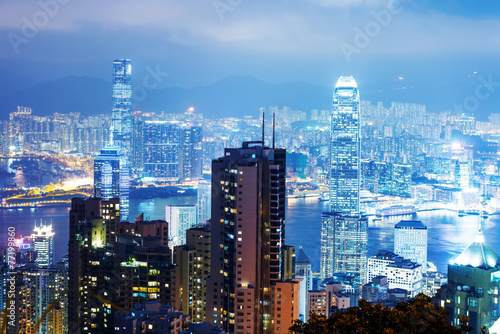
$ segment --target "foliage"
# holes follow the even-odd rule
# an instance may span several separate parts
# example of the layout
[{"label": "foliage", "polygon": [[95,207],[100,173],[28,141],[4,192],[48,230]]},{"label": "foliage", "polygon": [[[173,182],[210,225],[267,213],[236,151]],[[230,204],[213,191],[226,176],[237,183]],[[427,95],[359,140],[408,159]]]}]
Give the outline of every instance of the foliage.
[{"label": "foliage", "polygon": [[[447,310],[441,307],[433,305],[431,297],[420,294],[413,299],[407,302],[398,303],[394,308],[389,308],[382,305],[373,305],[363,300],[359,301],[359,306],[349,308],[344,312],[337,312],[328,317],[311,312],[307,323],[297,320],[294,323],[289,329],[291,333],[302,334],[394,334],[398,333],[411,334],[456,334],[469,333],[474,329],[467,324],[469,320],[465,315],[460,318],[461,326],[455,327],[450,324]],[[481,333],[487,333],[487,329],[483,328]]]}]

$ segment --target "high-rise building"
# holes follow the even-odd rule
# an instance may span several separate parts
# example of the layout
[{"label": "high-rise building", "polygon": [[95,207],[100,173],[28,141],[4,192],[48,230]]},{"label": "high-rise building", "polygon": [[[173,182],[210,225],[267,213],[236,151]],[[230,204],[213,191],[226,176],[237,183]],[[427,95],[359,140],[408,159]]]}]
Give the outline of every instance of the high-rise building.
[{"label": "high-rise building", "polygon": [[129,197],[130,179],[128,162],[123,150],[118,146],[112,143],[107,145],[102,149],[100,154],[94,159],[94,197],[106,200],[113,198],[120,198],[120,220],[124,221],[128,220],[129,208]]},{"label": "high-rise building", "polygon": [[169,224],[169,244],[173,247],[183,245],[186,243],[186,231],[189,229],[197,226],[196,206],[192,205],[167,205],[165,209],[165,219]]},{"label": "high-rise building", "polygon": [[421,221],[404,221],[404,220],[395,225],[394,234],[394,252],[406,259],[413,261],[422,265],[425,271],[427,267],[427,228]]},{"label": "high-rise building", "polygon": [[32,236],[32,240],[34,249],[36,253],[36,258],[35,262],[38,268],[47,268],[54,264],[54,247],[53,243],[54,233],[52,230],[52,225],[45,225],[41,224],[39,227],[35,225],[34,232]]},{"label": "high-rise building", "polygon": [[459,326],[460,315],[467,315],[470,319],[468,324],[475,329],[471,333],[476,334],[481,333],[481,328],[484,326],[490,327],[499,318],[500,306],[499,300],[500,280],[500,258],[491,247],[487,244],[481,231],[479,231],[471,245],[448,265],[448,283],[439,290],[434,299],[435,304],[447,309],[449,314],[450,320],[454,325]]},{"label": "high-rise building", "polygon": [[131,150],[131,146],[132,126],[133,128],[131,111],[132,105],[132,89],[131,78],[132,74],[131,59],[115,59],[113,63],[113,85],[112,108],[112,126],[114,139],[117,145],[123,149],[125,154],[128,155]]},{"label": "high-rise building", "polygon": [[142,221],[142,215],[134,222],[110,222],[119,215],[120,205],[117,199],[106,201],[99,198],[84,199],[74,197],[71,202],[69,251],[68,317],[75,326],[74,331],[80,333],[113,333],[113,317],[116,310],[124,307],[130,309],[136,303],[147,301],[157,301],[164,304],[170,304],[175,287],[171,279],[172,263],[171,251],[168,247],[168,223],[164,221]]},{"label": "high-rise building", "polygon": [[322,219],[321,242],[321,277],[326,278],[331,277],[338,273],[347,273],[355,275],[354,285],[361,285],[366,283],[367,243],[368,245],[368,219],[365,217],[345,217],[338,213],[323,213],[321,219]]},{"label": "high-rise building", "polygon": [[182,177],[185,179],[200,179],[202,175],[202,153],[203,131],[202,126],[188,126],[181,129],[181,137],[182,163]]},{"label": "high-rise building", "polygon": [[295,278],[299,278],[302,279],[300,283],[299,315],[299,318],[304,321],[307,321],[308,317],[307,304],[307,291],[313,290],[313,279],[312,266],[308,256],[305,253],[301,245],[298,254],[295,261]]},{"label": "high-rise building", "polygon": [[193,228],[186,231],[186,240],[185,245],[178,246],[174,248],[174,255],[176,286],[175,302],[174,306],[184,311],[184,313],[190,316],[192,323],[197,323],[204,322],[206,317],[206,280],[210,272],[211,231],[207,226],[202,228]]},{"label": "high-rise building", "polygon": [[330,165],[330,202],[331,212],[339,212],[346,216],[355,216],[359,215],[360,166],[360,118],[359,109],[360,99],[357,85],[353,77],[349,77],[341,76],[337,82],[333,96],[333,106],[331,124]]},{"label": "high-rise building", "polygon": [[196,205],[197,212],[198,226],[204,226],[211,217],[211,203],[212,195],[211,191],[212,185],[208,182],[199,182],[197,190],[197,207]]},{"label": "high-rise building", "polygon": [[181,173],[181,155],[180,132],[178,123],[163,121],[151,121],[149,120],[144,122],[143,128],[144,136],[144,176],[160,182],[179,181]]},{"label": "high-rise building", "polygon": [[[293,249],[285,246],[285,194],[286,150],[263,147],[263,142],[258,142],[244,142],[241,148],[227,148],[223,157],[212,162],[212,217],[211,268],[210,275],[207,279],[207,322],[229,332],[240,333],[272,333],[276,319],[274,314],[273,299],[274,290],[277,282],[282,282],[293,275],[284,269],[292,267],[285,263]],[[287,328],[288,324],[282,323],[283,328]],[[290,281],[287,284],[297,284]]]},{"label": "high-rise building", "polygon": [[368,220],[360,215],[359,196],[361,179],[360,132],[360,115],[359,111],[360,99],[357,85],[353,77],[341,76],[337,82],[333,96],[333,104],[331,122],[330,162],[329,184],[331,212],[322,214],[321,251],[321,275],[324,279],[338,273],[355,274],[355,285],[365,284],[366,272],[368,229]]},{"label": "high-rise building", "polygon": [[386,276],[389,284],[389,289],[403,289],[407,291],[409,296],[413,297],[422,292],[423,272],[421,265],[391,252],[380,250],[377,254],[369,258],[367,266],[367,281],[370,282],[377,276]]}]

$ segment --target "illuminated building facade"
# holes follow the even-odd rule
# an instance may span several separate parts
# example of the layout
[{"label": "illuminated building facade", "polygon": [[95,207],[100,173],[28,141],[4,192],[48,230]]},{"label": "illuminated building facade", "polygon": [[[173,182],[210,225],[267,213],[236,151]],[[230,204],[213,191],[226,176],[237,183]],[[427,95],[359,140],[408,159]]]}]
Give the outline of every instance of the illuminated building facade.
[{"label": "illuminated building facade", "polygon": [[337,82],[333,96],[333,106],[331,122],[330,167],[330,212],[339,212],[346,216],[359,216],[360,162],[360,118],[359,109],[360,99],[357,85],[353,77],[349,77],[341,76]]},{"label": "illuminated building facade", "polygon": [[169,222],[169,242],[172,247],[183,245],[186,243],[186,231],[189,229],[197,226],[196,205],[167,205],[165,209],[165,220]]},{"label": "illuminated building facade", "polygon": [[198,225],[201,226],[205,225],[209,221],[211,217],[211,205],[212,195],[211,191],[212,185],[208,182],[199,182],[197,192],[197,203],[196,207],[197,213]]},{"label": "illuminated building facade", "polygon": [[349,273],[355,275],[354,284],[359,285],[366,284],[367,243],[368,245],[368,219],[365,217],[345,217],[338,213],[323,213],[321,219],[322,219],[321,242],[321,277],[326,278],[331,277],[338,273]]},{"label": "illuminated building facade", "polygon": [[123,149],[126,155],[130,153],[131,149],[132,128],[133,128],[131,111],[132,107],[132,83],[131,85],[132,68],[130,59],[115,59],[113,63],[113,84],[112,107],[112,126],[114,139],[117,145]]},{"label": "illuminated building facade", "polygon": [[286,150],[263,147],[263,142],[244,142],[241,148],[227,148],[223,157],[212,162],[212,217],[211,268],[210,275],[207,279],[207,322],[229,332],[241,334],[272,333],[275,320],[273,302],[273,292],[277,282],[283,282],[292,276],[293,267],[286,264],[294,249],[284,245],[285,227],[285,194]]},{"label": "illuminated building facade", "polygon": [[203,168],[202,153],[203,131],[202,126],[189,126],[181,128],[181,140],[182,160],[182,177],[185,179],[200,179],[202,175],[202,166]]},{"label": "illuminated building facade", "polygon": [[174,248],[174,255],[176,286],[176,293],[174,306],[183,310],[185,314],[189,315],[192,323],[199,323],[205,321],[206,313],[206,280],[210,272],[210,263],[211,233],[208,227],[202,228],[193,228],[186,231],[186,240],[185,245],[178,246]]},{"label": "illuminated building facade", "polygon": [[358,88],[354,78],[341,76],[337,82],[334,92],[331,125],[329,191],[331,212],[322,214],[321,249],[321,277],[326,278],[338,273],[356,274],[355,285],[361,285],[365,283],[366,277],[367,244],[368,238],[368,220],[360,215],[359,196],[361,177],[360,136],[360,114],[359,110],[360,100]]},{"label": "illuminated building facade", "polygon": [[434,303],[447,309],[450,316],[450,321],[457,326],[459,325],[459,319],[461,315],[466,315],[470,318],[469,325],[474,328],[473,334],[481,333],[480,329],[484,326],[490,327],[499,317],[500,262],[500,258],[491,247],[487,244],[481,231],[479,231],[471,245],[448,265],[448,283],[440,288],[434,299]]},{"label": "illuminated building facade", "polygon": [[401,221],[395,225],[394,232],[394,252],[406,259],[413,261],[422,265],[425,271],[427,267],[427,227],[419,221]]},{"label": "illuminated building facade", "polygon": [[54,233],[52,229],[52,225],[43,225],[43,223],[40,227],[35,225],[34,232],[32,238],[33,246],[36,253],[36,258],[35,262],[38,268],[47,268],[54,264],[54,247],[53,243]]},{"label": "illuminated building facade", "polygon": [[178,124],[174,122],[160,121],[149,121],[144,121],[143,127],[144,137],[143,141],[144,147],[144,175],[149,178],[155,181],[164,181],[162,182],[178,181],[181,176],[181,131]]},{"label": "illuminated building facade", "polygon": [[106,200],[113,198],[119,198],[120,214],[120,220],[124,221],[128,220],[129,208],[129,200],[130,178],[128,162],[123,150],[118,145],[110,144],[104,147],[94,161],[94,197]]}]

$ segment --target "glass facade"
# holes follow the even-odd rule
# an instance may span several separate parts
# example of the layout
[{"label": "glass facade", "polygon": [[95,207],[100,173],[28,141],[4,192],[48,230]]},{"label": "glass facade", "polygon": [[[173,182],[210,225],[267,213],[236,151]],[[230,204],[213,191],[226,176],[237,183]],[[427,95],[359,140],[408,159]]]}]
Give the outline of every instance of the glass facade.
[{"label": "glass facade", "polygon": [[353,77],[347,77],[341,76],[336,85],[333,97],[333,106],[331,124],[330,167],[330,202],[331,212],[340,212],[344,215],[349,216],[359,216],[360,165],[360,133],[359,110],[360,99],[357,85]]},{"label": "glass facade", "polygon": [[94,193],[95,197],[107,200],[111,198],[120,198],[120,221],[127,221],[129,212],[129,193],[130,183],[129,168],[127,160],[121,148],[115,145],[107,145],[95,159],[94,162]]},{"label": "glass facade", "polygon": [[145,147],[144,160],[144,175],[157,181],[176,181],[180,179],[181,163],[181,147],[180,143],[181,135],[181,130],[178,124],[174,122],[160,121],[145,121],[143,126],[144,136],[143,142]]},{"label": "glass facade", "polygon": [[131,106],[132,102],[131,65],[131,59],[115,59],[113,63],[113,85],[112,108],[112,118],[113,138],[116,144],[123,148],[126,155],[131,151],[131,140],[133,123],[132,122]]},{"label": "glass facade", "polygon": [[360,215],[359,203],[361,176],[360,145],[360,116],[359,111],[360,99],[357,85],[353,77],[342,77],[338,79],[334,92],[331,125],[330,160],[329,191],[330,195],[330,212],[322,214],[321,247],[321,278],[327,278],[339,274],[354,274],[354,285],[365,284],[366,274],[368,231],[368,220]]}]

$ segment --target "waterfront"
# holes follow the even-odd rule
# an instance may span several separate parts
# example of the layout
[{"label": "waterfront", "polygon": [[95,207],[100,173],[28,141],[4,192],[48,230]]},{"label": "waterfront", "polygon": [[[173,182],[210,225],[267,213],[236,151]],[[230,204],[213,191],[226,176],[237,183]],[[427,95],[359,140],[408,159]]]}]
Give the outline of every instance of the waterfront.
[{"label": "waterfront", "polygon": [[[441,210],[437,211],[428,211],[406,216],[387,217],[375,222],[370,219],[369,230],[368,255],[372,255],[381,249],[393,250],[393,229],[395,224],[404,219],[421,220],[428,228],[428,260],[436,265],[439,271],[446,272],[448,262],[463,251],[473,240],[480,221],[485,222],[483,227],[487,243],[498,253],[500,253],[500,231],[497,226],[500,222],[500,216],[493,216],[488,219],[483,219],[479,216],[472,216],[458,217],[456,212]],[[303,246],[306,254],[310,256],[315,271],[319,270],[320,246],[321,212],[328,211],[328,202],[321,202],[314,198],[298,198],[296,199],[287,199],[286,228],[285,233],[286,243],[296,247]],[[53,223],[55,234],[55,260],[58,261],[66,252],[69,233],[68,222],[69,207],[64,206],[47,208],[0,210],[0,242],[5,245],[8,226],[16,226],[16,235],[27,235],[31,233],[35,222],[40,223],[41,218],[46,223]],[[195,204],[196,196],[182,196],[178,197],[143,199],[130,199],[130,217],[135,217],[144,212],[145,219],[164,219],[166,204]]]}]

